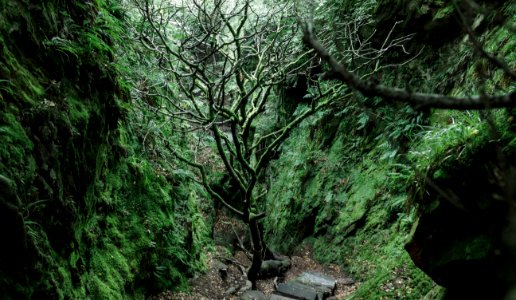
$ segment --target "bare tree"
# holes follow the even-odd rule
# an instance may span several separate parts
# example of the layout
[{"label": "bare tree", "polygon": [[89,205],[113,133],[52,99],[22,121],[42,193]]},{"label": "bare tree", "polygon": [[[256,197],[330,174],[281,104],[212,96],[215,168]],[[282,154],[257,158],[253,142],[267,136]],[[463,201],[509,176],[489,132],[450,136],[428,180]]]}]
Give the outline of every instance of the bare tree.
[{"label": "bare tree", "polygon": [[312,51],[303,50],[302,45],[296,37],[298,26],[295,20],[288,19],[288,13],[292,8],[289,3],[264,8],[248,0],[227,1],[219,0],[207,1],[197,0],[180,2],[175,4],[146,0],[135,0],[134,4],[144,19],[137,33],[140,41],[156,58],[160,69],[170,76],[169,81],[162,84],[156,92],[145,92],[147,96],[163,98],[167,104],[157,109],[161,112],[188,125],[184,131],[206,133],[214,140],[219,162],[236,186],[239,197],[238,205],[232,204],[214,190],[206,166],[202,161],[188,158],[168,146],[178,159],[197,169],[200,181],[212,197],[248,224],[252,242],[252,264],[248,272],[248,278],[256,289],[256,280],[261,268],[265,249],[261,228],[258,223],[265,215],[259,204],[266,191],[259,186],[259,178],[274,152],[298,124],[330,103],[331,97],[326,97],[333,89],[325,91],[319,89],[305,109],[291,119],[267,132],[258,132],[256,122],[265,115],[274,95],[274,88],[282,84],[290,76],[297,76],[308,68]]},{"label": "bare tree", "polygon": [[[353,65],[353,71],[360,71],[362,75],[356,75],[342,66],[315,38],[306,25],[304,29],[304,40],[313,50],[304,48],[297,37],[299,24],[291,17],[295,10],[288,1],[282,4],[262,6],[257,1],[243,0],[195,0],[170,2],[155,0],[132,0],[142,20],[135,33],[142,46],[155,58],[156,67],[164,76],[157,84],[144,82],[137,91],[141,100],[159,98],[166,104],[153,106],[156,112],[170,117],[170,126],[179,121],[186,125],[176,131],[195,133],[214,140],[218,163],[236,186],[238,203],[231,203],[215,190],[206,164],[202,157],[189,158],[176,151],[171,144],[167,146],[178,159],[198,170],[198,179],[212,197],[240,218],[248,226],[252,242],[252,264],[248,272],[248,278],[256,289],[256,279],[261,269],[266,247],[259,222],[266,215],[260,204],[267,189],[259,184],[259,180],[273,154],[296,126],[311,115],[337,101],[343,101],[332,95],[343,90],[337,85],[319,85],[317,78],[310,78],[309,104],[289,119],[274,125],[268,130],[259,129],[257,123],[262,122],[275,98],[275,90],[286,84],[288,78],[306,76],[312,68],[318,66],[315,53],[329,63],[333,74],[351,87],[363,92],[402,100],[407,98],[420,104],[426,104],[428,99],[438,98],[442,104],[442,95],[413,94],[401,89],[389,88],[367,81],[368,76],[384,68],[405,64],[419,54],[408,54],[404,44],[412,39],[412,34],[396,38],[394,33],[399,23],[395,22],[379,48],[374,48],[369,41],[375,33],[362,40],[358,34],[358,29],[368,24],[367,20],[352,20],[343,25],[346,42],[345,52],[340,58]],[[381,59],[389,51],[398,51],[407,57],[398,64],[382,65]],[[352,93],[346,93],[342,98],[352,98]]]},{"label": "bare tree", "polygon": [[[158,68],[168,79],[158,84],[145,83],[138,91],[140,99],[159,97],[167,104],[155,107],[156,112],[169,116],[173,122],[184,122],[183,132],[196,132],[214,139],[216,147],[216,158],[236,187],[239,198],[237,204],[228,202],[223,196],[215,191],[205,162],[202,157],[189,158],[174,150],[172,146],[168,146],[178,159],[198,170],[199,180],[212,197],[240,218],[248,225],[252,243],[252,264],[248,272],[248,278],[256,289],[256,279],[260,271],[266,248],[259,222],[265,215],[260,202],[267,189],[259,184],[259,180],[272,156],[293,129],[305,119],[339,99],[334,95],[342,91],[341,87],[334,85],[324,88],[318,84],[318,78],[309,77],[308,105],[289,119],[282,121],[266,130],[258,128],[257,124],[263,121],[275,99],[275,90],[283,87],[289,78],[308,76],[310,69],[318,66],[314,51],[306,48],[298,38],[299,30],[292,3],[287,1],[282,4],[262,6],[257,1],[243,0],[202,0],[167,2],[155,0],[132,0],[142,20],[136,32],[136,37],[155,59]],[[383,68],[378,60],[387,52],[403,48],[404,43],[411,39],[412,35],[396,39],[391,35],[395,29],[395,23],[380,49],[374,49],[367,40],[361,41],[352,29],[356,30],[365,24],[355,22],[347,24],[349,36],[356,48],[351,49],[347,57],[357,63],[355,69],[361,69],[374,63],[376,68],[371,73]],[[353,95],[348,92],[343,97],[348,98]]]}]

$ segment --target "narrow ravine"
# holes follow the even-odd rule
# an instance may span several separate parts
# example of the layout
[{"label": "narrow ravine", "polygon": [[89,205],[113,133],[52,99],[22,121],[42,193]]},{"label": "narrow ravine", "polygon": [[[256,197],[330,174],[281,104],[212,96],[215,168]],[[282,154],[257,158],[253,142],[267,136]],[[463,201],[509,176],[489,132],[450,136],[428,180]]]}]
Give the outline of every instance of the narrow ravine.
[{"label": "narrow ravine", "polygon": [[[288,290],[282,289],[283,293],[278,291],[278,287],[283,284],[296,282],[297,278],[306,272],[320,275],[330,281],[334,281],[335,286],[331,289],[331,293],[322,293],[325,299],[343,299],[353,293],[360,285],[337,265],[333,264],[321,264],[314,259],[310,245],[300,245],[294,249],[288,258],[292,264],[284,273],[258,280],[258,287],[257,291],[252,291],[250,284],[246,277],[246,269],[252,264],[248,255],[237,246],[237,233],[241,233],[245,228],[239,221],[224,214],[219,214],[218,219],[215,223],[214,235],[219,242],[212,251],[207,253],[207,270],[202,274],[189,280],[190,288],[189,292],[175,293],[168,290],[149,298],[149,300],[232,300],[299,299],[294,297],[289,299]],[[315,290],[308,287],[308,290],[294,286],[308,299],[317,300],[309,297],[317,297]],[[236,243],[227,243],[234,240]]]},{"label": "narrow ravine", "polygon": [[114,0],[62,1],[0,0],[0,294],[0,300],[69,299],[307,300],[465,299],[516,300],[516,0]]}]

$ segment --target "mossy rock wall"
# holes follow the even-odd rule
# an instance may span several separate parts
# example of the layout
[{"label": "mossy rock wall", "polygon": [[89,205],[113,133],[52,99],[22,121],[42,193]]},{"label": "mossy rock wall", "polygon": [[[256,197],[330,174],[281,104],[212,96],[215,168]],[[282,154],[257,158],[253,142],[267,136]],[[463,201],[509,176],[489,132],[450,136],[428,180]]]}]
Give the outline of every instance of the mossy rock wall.
[{"label": "mossy rock wall", "polygon": [[202,254],[208,231],[200,214],[199,200],[202,196],[202,189],[156,167],[141,150],[128,107],[128,91],[119,74],[115,51],[123,32],[123,12],[116,1],[73,2],[61,1],[1,1],[0,8],[0,235],[3,241],[0,256],[0,298],[5,299],[87,299],[113,299],[142,298],[147,294],[167,288],[185,288],[185,276],[202,268]]},{"label": "mossy rock wall", "polygon": [[377,149],[381,141],[370,140],[360,135],[349,135],[352,126],[347,118],[342,118],[336,127],[335,138],[328,147],[323,147],[317,136],[325,136],[330,131],[319,124],[305,124],[291,136],[283,148],[281,156],[273,167],[272,183],[267,200],[267,217],[264,222],[267,230],[266,239],[274,250],[289,254],[300,244],[307,243],[313,246],[315,257],[323,262],[339,264],[362,283],[356,294],[357,299],[380,299],[384,297],[403,297],[407,299],[419,299],[427,294],[435,285],[432,280],[414,265],[403,247],[415,216],[414,212],[407,202],[407,191],[403,186],[406,182],[406,169],[385,157],[392,149]]},{"label": "mossy rock wall", "polygon": [[[448,288],[448,298],[461,297],[502,299],[510,288],[514,286],[514,248],[515,238],[512,234],[514,226],[511,221],[514,217],[514,212],[511,208],[511,204],[514,200],[515,160],[515,149],[507,138],[512,135],[508,134],[496,142],[485,140],[472,149],[456,148],[448,150],[447,158],[438,160],[429,171],[430,179],[414,197],[413,201],[419,203],[420,217],[409,242],[405,247],[415,263],[438,283]],[[470,290],[471,285],[478,286],[474,291]]]},{"label": "mossy rock wall", "polygon": [[[357,93],[345,104],[321,113],[306,121],[293,133],[282,147],[280,158],[271,165],[270,188],[267,198],[266,236],[272,247],[280,251],[289,252],[301,243],[312,243],[317,258],[342,265],[363,283],[352,298],[357,299],[433,299],[444,296],[443,289],[433,281],[443,284],[428,268],[419,269],[420,264],[404,250],[404,246],[411,238],[421,212],[415,197],[422,188],[421,177],[426,175],[426,171],[438,165],[454,151],[471,151],[470,159],[482,159],[481,149],[487,140],[494,138],[492,128],[483,113],[440,110],[419,111],[400,104],[387,104],[379,99],[367,99]],[[326,1],[335,9],[336,19],[345,14],[355,16],[372,15],[380,31],[391,29],[394,20],[405,20],[399,27],[399,36],[416,32],[415,40],[406,47],[412,51],[421,51],[418,57],[405,66],[383,71],[380,76],[383,84],[407,87],[421,91],[455,95],[476,94],[480,86],[490,93],[510,92],[514,87],[506,75],[476,56],[461,29],[450,29],[443,35],[443,28],[458,26],[451,4],[442,1]],[[514,65],[514,41],[508,40],[509,33],[506,25],[513,21],[511,1],[488,3],[485,18],[478,29],[489,52],[500,45],[498,54]],[[498,110],[487,113],[504,141],[494,140],[495,147],[503,147],[514,138],[514,119],[510,110]],[[465,247],[482,255],[480,248],[489,251],[482,241],[485,231],[474,233]],[[448,207],[449,218],[459,217],[454,210]],[[489,71],[490,79],[484,80],[486,67]],[[445,251],[452,251],[453,245],[447,245]],[[485,176],[478,180],[489,180]],[[501,18],[506,24],[498,23]]]}]

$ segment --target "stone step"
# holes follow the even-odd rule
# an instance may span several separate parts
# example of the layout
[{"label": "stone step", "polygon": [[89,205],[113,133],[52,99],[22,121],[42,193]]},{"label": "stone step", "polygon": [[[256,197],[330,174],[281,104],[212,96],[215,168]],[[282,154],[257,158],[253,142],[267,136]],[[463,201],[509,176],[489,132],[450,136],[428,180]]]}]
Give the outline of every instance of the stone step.
[{"label": "stone step", "polygon": [[304,272],[294,280],[295,281],[308,286],[312,287],[316,290],[318,294],[323,294],[324,298],[328,297],[334,294],[336,286],[336,280],[329,276],[315,272]]},{"label": "stone step", "polygon": [[321,286],[326,287],[332,290],[335,289],[336,285],[336,279],[330,276],[315,272],[303,272],[296,280],[305,284],[316,286]]},{"label": "stone step", "polygon": [[296,281],[290,281],[290,282],[278,284],[277,291],[280,295],[284,295],[295,299],[310,300],[319,300],[319,298],[317,290],[311,286],[305,285]]},{"label": "stone step", "polygon": [[242,300],[265,300],[267,299],[265,294],[263,292],[256,290],[249,290],[245,292],[244,292],[240,298]]},{"label": "stone step", "polygon": [[272,299],[290,299],[313,300],[323,300],[333,295],[336,287],[336,280],[329,276],[315,272],[304,272],[291,282],[278,284],[276,295]]},{"label": "stone step", "polygon": [[273,293],[270,297],[269,300],[296,300],[299,298],[293,298],[285,296],[278,294]]}]

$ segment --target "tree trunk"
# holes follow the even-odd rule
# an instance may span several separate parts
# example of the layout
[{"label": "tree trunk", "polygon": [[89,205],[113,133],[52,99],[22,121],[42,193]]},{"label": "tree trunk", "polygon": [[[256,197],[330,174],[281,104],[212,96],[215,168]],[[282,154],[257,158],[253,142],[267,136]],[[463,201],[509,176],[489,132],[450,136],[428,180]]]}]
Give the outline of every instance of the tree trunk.
[{"label": "tree trunk", "polygon": [[263,257],[262,258],[263,247],[262,243],[261,232],[258,224],[259,220],[253,219],[249,221],[249,225],[251,236],[253,246],[252,247],[253,256],[252,263],[247,275],[248,279],[251,281],[253,290],[257,289],[256,282],[259,272],[261,268]]}]

